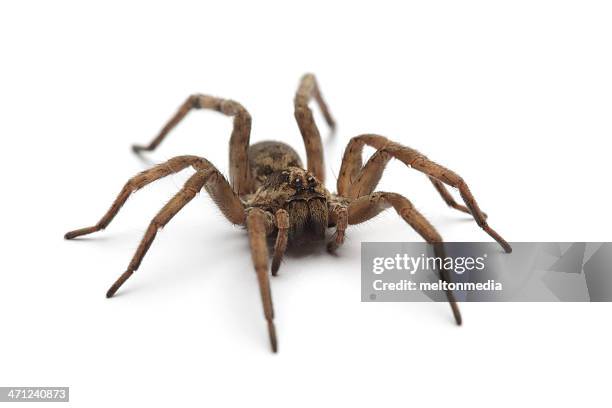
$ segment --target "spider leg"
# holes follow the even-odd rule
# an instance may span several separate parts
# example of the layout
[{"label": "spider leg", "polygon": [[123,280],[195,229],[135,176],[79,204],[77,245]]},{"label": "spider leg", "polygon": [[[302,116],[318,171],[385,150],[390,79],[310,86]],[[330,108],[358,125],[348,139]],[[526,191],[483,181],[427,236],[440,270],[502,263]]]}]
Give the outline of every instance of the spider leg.
[{"label": "spider leg", "polygon": [[[351,225],[358,224],[374,217],[386,209],[392,206],[402,218],[406,222],[429,243],[433,245],[435,255],[441,258],[445,258],[443,243],[442,238],[436,230],[429,222],[412,204],[408,199],[396,193],[380,192],[376,192],[367,196],[363,196],[351,202],[348,207],[348,223]],[[458,305],[452,291],[447,290],[446,295],[454,316],[457,325],[461,325],[462,320]],[[450,282],[450,278],[448,273],[443,267],[439,272],[444,281]]]},{"label": "spider leg", "polygon": [[[353,183],[349,184],[349,190],[346,197],[355,198],[372,193],[377,186],[382,176],[387,164],[393,158],[383,147],[375,152],[361,169],[357,173]],[[471,214],[468,208],[462,205],[458,204],[443,183],[433,177],[429,176],[430,180],[447,205],[464,213]],[[361,151],[359,151],[359,158],[361,155]],[[485,213],[482,214],[486,217]]]},{"label": "spider leg", "polygon": [[317,179],[324,183],[324,157],[321,139],[319,131],[314,119],[312,110],[307,106],[312,98],[316,100],[327,123],[333,131],[335,128],[335,122],[320,92],[315,76],[312,74],[305,74],[301,79],[299,86],[294,99],[294,114],[304,141],[307,155],[307,163],[308,171],[312,172]]},{"label": "spider leg", "polygon": [[289,222],[289,215],[287,211],[283,209],[276,210],[275,216],[276,226],[278,231],[274,248],[274,252],[271,269],[272,275],[276,276],[286,249],[288,240]]},{"label": "spider leg", "polygon": [[333,235],[327,245],[328,252],[332,253],[336,251],[344,242],[345,237],[345,233],[348,223],[348,208],[345,204],[335,203],[337,204],[332,204],[330,214],[331,221],[336,225],[336,229]]},{"label": "spider leg", "polygon": [[378,184],[382,176],[387,164],[392,158],[384,149],[379,149],[374,153],[366,163],[359,171],[353,183],[350,184],[349,188],[348,197],[352,198],[356,198],[372,193]]},{"label": "spider leg", "polygon": [[[109,209],[95,225],[71,231],[65,234],[65,239],[71,239],[105,229],[111,222],[132,193],[157,180],[171,174],[176,173],[190,166],[197,170],[201,170],[214,169],[216,173],[215,177],[223,177],[214,167],[212,164],[205,159],[195,156],[178,156],[142,172],[131,178],[124,186],[114,201]],[[226,184],[220,183],[206,187],[214,190],[212,194],[216,201],[220,206],[222,211],[231,222],[235,224],[242,224],[244,219],[242,204],[227,182],[223,179]]]},{"label": "spider leg", "polygon": [[240,220],[237,213],[232,215],[239,224],[244,224],[244,208],[224,177],[212,166],[199,171],[187,180],[184,186],[158,213],[149,224],[149,226],[125,272],[116,281],[107,292],[106,296],[111,297],[139,267],[143,258],[149,249],[155,238],[159,229],[163,228],[185,205],[190,202],[203,187],[209,192],[215,202],[219,204],[221,210],[227,215],[226,212],[230,207],[234,207],[233,210],[240,210],[242,219]]},{"label": "spider leg", "polygon": [[[454,198],[442,182],[433,177],[429,177],[430,180],[443,199],[449,207],[456,209],[460,211],[472,215],[468,208],[456,202]],[[486,218],[488,214],[482,212],[483,216]]]},{"label": "spider leg", "polygon": [[[432,161],[417,151],[393,142],[382,136],[367,134],[352,138],[345,151],[337,184],[338,194],[356,199],[360,195],[371,193],[378,183],[387,162],[392,158],[396,158],[408,166],[425,173],[430,179],[447,204],[461,211],[471,214],[479,226],[501,245],[506,252],[510,253],[512,249],[508,243],[495,231],[488,224],[486,220],[487,216],[480,209],[466,182],[456,173]],[[361,156],[363,148],[366,144],[378,150],[362,168]],[[447,190],[444,183],[458,189],[466,206],[458,205]]]},{"label": "spider leg", "polygon": [[193,109],[207,109],[216,111],[228,116],[234,117],[233,124],[233,130],[230,139],[230,181],[235,190],[240,194],[250,193],[253,188],[249,170],[248,150],[251,126],[251,117],[247,110],[236,101],[200,94],[195,94],[188,97],[178,110],[165,125],[154,139],[147,145],[136,145],[132,146],[133,151],[137,153],[144,151],[153,151],[165,138],[170,131]]},{"label": "spider leg", "polygon": [[273,215],[257,208],[249,209],[246,221],[248,231],[252,258],[256,273],[263,305],[264,313],[267,323],[268,331],[271,347],[273,352],[277,352],[277,340],[275,326],[273,321],[274,315],[270,284],[268,273],[268,251],[266,239],[267,234],[272,233],[274,226]]}]

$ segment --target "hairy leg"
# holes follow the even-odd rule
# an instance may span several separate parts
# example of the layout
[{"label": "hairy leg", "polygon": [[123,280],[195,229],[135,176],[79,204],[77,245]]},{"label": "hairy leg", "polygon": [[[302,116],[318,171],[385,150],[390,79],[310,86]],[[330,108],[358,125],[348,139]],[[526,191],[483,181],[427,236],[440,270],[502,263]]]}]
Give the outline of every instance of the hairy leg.
[{"label": "hairy leg", "polygon": [[[370,194],[375,190],[382,176],[387,164],[393,158],[383,147],[375,152],[366,163],[358,172],[352,183],[350,183],[347,197],[356,198]],[[433,177],[428,177],[436,189],[447,205],[464,213],[471,214],[467,207],[458,204],[443,183]],[[361,157],[361,150],[359,154]]]},{"label": "hairy leg", "polygon": [[109,209],[95,225],[71,231],[65,234],[65,239],[71,239],[105,229],[111,222],[132,193],[157,180],[173,173],[177,173],[190,166],[199,171],[212,171],[211,176],[216,182],[206,186],[209,192],[229,221],[235,224],[244,224],[243,207],[239,199],[227,182],[214,166],[205,159],[195,156],[178,156],[142,172],[132,178],[126,183]]},{"label": "hairy leg", "polygon": [[[442,182],[433,177],[428,177],[445,202],[449,206],[460,211],[471,215],[471,214],[468,208],[456,202],[454,198]],[[483,211],[483,214],[486,219],[486,215]]]},{"label": "hairy leg", "polygon": [[[351,138],[345,149],[342,159],[340,173],[337,180],[337,191],[340,196],[347,197],[351,197],[351,191],[357,188],[352,186],[357,182],[363,167],[363,149],[366,144],[378,150],[371,158],[377,157],[369,167],[375,168],[369,171],[373,174],[375,169],[379,174],[379,179],[386,164],[389,160],[390,156],[384,152],[378,153],[389,141],[384,138],[381,139],[375,138],[368,140],[361,136]],[[376,177],[371,178],[376,179]]]},{"label": "hairy leg", "polygon": [[324,183],[324,157],[320,134],[314,119],[312,110],[307,106],[313,97],[317,102],[324,116],[327,123],[333,131],[335,128],[335,122],[320,92],[315,76],[312,74],[307,74],[302,77],[294,99],[295,117],[304,141],[307,155],[307,166],[309,171],[313,173],[316,178]]},{"label": "hairy leg", "polygon": [[275,326],[273,321],[274,315],[270,284],[268,273],[268,251],[267,247],[266,236],[273,231],[274,225],[273,215],[262,210],[255,208],[249,210],[246,220],[249,237],[252,259],[256,273],[263,305],[264,313],[267,323],[269,336],[271,347],[273,352],[277,352],[278,347]]},{"label": "hairy leg", "polygon": [[[371,138],[370,143],[356,136],[356,138],[351,139],[345,150],[341,175],[338,180],[337,185],[338,193],[348,197],[355,198],[372,193],[378,184],[386,166],[392,157],[384,148],[389,141],[386,138],[378,137],[382,139]],[[433,177],[429,177],[434,186],[448,205],[461,211],[469,213],[467,208],[456,203],[444,185]],[[363,148],[366,143],[377,149],[364,166],[362,163],[362,156]]]},{"label": "hairy leg", "polygon": [[362,196],[371,194],[377,186],[382,176],[387,164],[392,158],[384,149],[381,149],[376,151],[359,171],[353,183],[350,184],[348,196],[352,198],[357,198]]},{"label": "hairy leg", "polygon": [[[406,222],[429,243],[433,245],[435,255],[443,260],[445,257],[442,238],[436,230],[422,214],[416,210],[410,201],[397,193],[377,192],[367,196],[363,196],[351,202],[348,207],[348,223],[351,225],[358,224],[374,217],[384,210],[392,206],[401,217]],[[456,301],[452,292],[447,290],[446,295],[450,305],[457,324],[461,326],[462,320],[461,315]],[[444,281],[450,282],[449,272],[442,268],[439,272]]]},{"label": "hairy leg", "polygon": [[247,152],[249,144],[251,125],[251,117],[247,110],[236,101],[200,94],[195,94],[188,97],[154,139],[147,145],[133,145],[134,152],[153,151],[165,138],[170,131],[193,109],[207,109],[216,111],[228,116],[234,117],[232,133],[230,139],[230,181],[235,190],[241,195],[252,191],[252,182],[250,178],[249,165]]},{"label": "hairy leg", "polygon": [[[345,151],[337,185],[339,194],[355,198],[355,194],[368,193],[375,187],[386,164],[390,158],[396,158],[408,166],[425,173],[432,181],[438,191],[449,205],[462,211],[466,209],[473,217],[479,226],[501,245],[506,252],[511,252],[512,248],[501,236],[488,225],[485,213],[481,211],[466,182],[458,175],[452,171],[432,161],[417,151],[393,142],[382,136],[367,134],[352,138]],[[458,205],[446,189],[444,183],[458,189],[467,207]],[[366,144],[378,150],[363,168],[361,156],[363,148]]]},{"label": "hairy leg", "polygon": [[[149,249],[155,238],[159,229],[165,226],[185,205],[191,201],[202,188],[206,185],[208,191],[220,191],[229,188],[227,182],[215,168],[209,168],[204,170],[200,170],[189,178],[182,189],[166,204],[152,220],[133,257],[126,270],[109,289],[106,296],[111,298],[115,293],[123,284],[139,267],[143,258]],[[218,186],[224,184],[228,187],[225,188]]]},{"label": "hairy leg", "polygon": [[289,215],[287,211],[283,209],[279,209],[275,214],[276,222],[276,226],[278,231],[274,248],[274,252],[271,270],[273,276],[277,275],[279,267],[286,249],[288,240],[289,222]]}]

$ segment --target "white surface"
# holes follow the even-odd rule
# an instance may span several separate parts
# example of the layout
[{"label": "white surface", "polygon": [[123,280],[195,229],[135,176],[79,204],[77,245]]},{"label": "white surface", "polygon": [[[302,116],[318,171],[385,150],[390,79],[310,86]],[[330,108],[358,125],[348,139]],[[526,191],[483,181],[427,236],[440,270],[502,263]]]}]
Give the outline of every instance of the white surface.
[{"label": "white surface", "polygon": [[[108,230],[71,243],[61,239],[65,231],[97,222],[127,178],[148,166],[130,153],[130,144],[148,142],[189,93],[204,92],[240,100],[254,116],[252,140],[282,139],[304,152],[292,112],[292,97],[301,73],[315,72],[339,126],[335,141],[325,140],[329,185],[333,187],[343,148],[351,136],[366,132],[378,132],[415,148],[464,176],[495,229],[510,241],[610,241],[609,173],[612,100],[611,11],[609,1],[422,2],[418,4],[306,2],[274,5],[262,2],[168,2],[165,6],[24,1],[0,6],[0,133],[2,137],[2,225],[0,385],[70,385],[72,406],[432,406],[603,405],[608,396],[603,369],[610,367],[610,304],[462,304],[465,326],[454,327],[447,304],[372,304],[359,302],[359,242],[419,239],[392,211],[365,225],[350,230],[347,243],[334,258],[321,251],[287,259],[273,285],[280,345],[279,355],[271,355],[244,231],[229,226],[205,194],[198,197],[160,233],[140,269],[112,300],[104,299],[105,290],[123,272],[151,217],[182,184],[188,172],[162,180],[133,197]],[[448,209],[424,177],[393,162],[380,188],[404,193],[428,216],[447,240],[489,240],[468,217]],[[156,162],[184,153],[204,155],[226,173],[230,121],[213,113],[193,113],[150,158]]]}]

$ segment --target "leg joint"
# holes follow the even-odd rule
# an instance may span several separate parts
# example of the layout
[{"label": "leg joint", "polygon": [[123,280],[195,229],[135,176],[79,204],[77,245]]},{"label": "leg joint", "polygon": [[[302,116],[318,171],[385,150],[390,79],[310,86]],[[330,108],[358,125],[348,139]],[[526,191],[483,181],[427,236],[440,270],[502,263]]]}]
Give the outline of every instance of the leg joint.
[{"label": "leg joint", "polygon": [[290,226],[290,224],[289,215],[287,211],[283,209],[279,209],[275,214],[276,222],[276,227],[280,230],[288,230]]}]

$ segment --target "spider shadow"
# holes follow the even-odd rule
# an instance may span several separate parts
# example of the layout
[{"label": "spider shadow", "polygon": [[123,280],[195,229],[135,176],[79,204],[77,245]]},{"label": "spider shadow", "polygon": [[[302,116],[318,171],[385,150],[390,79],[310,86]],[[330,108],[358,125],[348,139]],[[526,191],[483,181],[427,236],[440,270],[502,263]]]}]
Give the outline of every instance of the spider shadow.
[{"label": "spider shadow", "polygon": [[325,251],[325,241],[303,241],[305,242],[294,243],[290,243],[287,248],[286,252],[287,258],[299,259],[311,256],[316,254],[320,254],[322,250]]},{"label": "spider shadow", "polygon": [[[79,236],[81,237],[77,237],[67,240],[74,243],[79,242],[103,242],[112,241],[113,239],[112,237],[104,236]],[[65,236],[62,240],[66,240]]]},{"label": "spider shadow", "polygon": [[[301,259],[316,255],[324,254],[328,255],[331,254],[327,251],[326,246],[332,235],[332,233],[328,231],[324,239],[306,239],[295,242],[289,242],[285,252],[283,258],[294,259]],[[268,247],[270,256],[274,252],[275,236],[270,236],[268,239]]]},{"label": "spider shadow", "polygon": [[133,155],[146,167],[151,167],[157,164],[146,155],[141,152],[133,151],[132,150]]},{"label": "spider shadow", "polygon": [[[336,253],[331,253],[327,251],[327,244],[332,238],[334,230],[333,228],[328,228],[325,232],[325,238],[314,238],[307,234],[302,239],[293,242],[289,241],[283,257],[284,258],[298,259],[305,258],[315,255],[317,256],[322,254],[338,256]],[[274,244],[276,240],[276,235],[268,236],[268,250],[271,256],[274,252]]]},{"label": "spider shadow", "polygon": [[337,133],[337,129],[333,128],[328,131],[327,135],[324,139],[324,143],[326,147],[331,147],[335,145],[338,138],[336,137]]},{"label": "spider shadow", "polygon": [[[290,276],[299,280],[299,276],[309,275],[309,279],[325,279],[322,277],[331,271],[335,274],[334,280],[345,282],[346,287],[350,287],[360,279],[360,260],[355,261],[355,248],[351,248],[348,252],[346,247],[347,243],[336,252],[328,252],[326,246],[332,234],[327,234],[326,240],[306,241],[288,246],[284,259],[290,260],[301,260],[323,256],[332,256],[336,262],[340,262],[344,265],[331,265],[327,268],[316,267],[314,270],[310,268],[293,266],[288,274],[283,263],[281,265],[279,276],[283,277]],[[452,328],[456,325],[453,315],[447,309],[446,301],[440,302],[397,302],[393,307],[402,313],[426,315],[436,319],[436,324],[442,325],[450,323]],[[270,254],[273,250],[273,240],[271,240]],[[357,270],[347,264],[352,262]]]},{"label": "spider shadow", "polygon": [[436,227],[442,228],[446,225],[454,225],[474,223],[477,226],[475,219],[471,215],[462,213],[456,213],[452,214],[454,213],[438,215],[436,219],[432,221]]},{"label": "spider shadow", "polygon": [[462,216],[450,218],[446,221],[447,224],[451,224],[455,223],[456,224],[460,224],[475,223],[475,219],[468,215],[464,217]]}]

